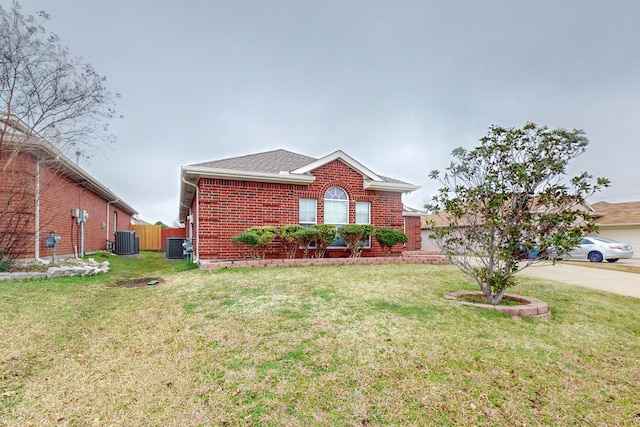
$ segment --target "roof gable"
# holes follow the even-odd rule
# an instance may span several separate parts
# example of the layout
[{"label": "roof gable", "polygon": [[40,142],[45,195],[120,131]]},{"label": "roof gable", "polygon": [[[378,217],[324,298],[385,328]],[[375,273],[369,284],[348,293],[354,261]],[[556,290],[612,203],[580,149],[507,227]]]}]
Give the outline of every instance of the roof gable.
[{"label": "roof gable", "polygon": [[365,177],[373,181],[378,181],[382,182],[385,180],[357,161],[340,150],[338,150],[322,158],[292,171],[290,173],[299,174],[308,173],[335,160],[339,160],[346,164],[353,169]]}]

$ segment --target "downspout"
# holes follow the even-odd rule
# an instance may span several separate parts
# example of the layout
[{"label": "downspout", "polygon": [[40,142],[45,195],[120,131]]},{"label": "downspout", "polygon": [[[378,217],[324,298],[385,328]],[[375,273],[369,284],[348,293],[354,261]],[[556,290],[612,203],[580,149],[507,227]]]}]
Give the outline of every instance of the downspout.
[{"label": "downspout", "polygon": [[[196,210],[195,232],[196,238],[196,243],[194,247],[194,255],[193,262],[198,264],[199,260],[199,232],[198,234],[199,228],[199,189],[197,185],[192,183],[188,181],[182,176],[182,182],[195,188]],[[189,209],[190,215],[193,221],[193,213],[191,207],[187,206],[180,202],[181,205]]]}]

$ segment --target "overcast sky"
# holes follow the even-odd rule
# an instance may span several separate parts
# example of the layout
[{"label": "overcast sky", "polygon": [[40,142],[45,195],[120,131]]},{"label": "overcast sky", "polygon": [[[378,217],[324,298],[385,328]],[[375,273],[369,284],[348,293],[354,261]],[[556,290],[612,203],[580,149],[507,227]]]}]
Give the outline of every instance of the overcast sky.
[{"label": "overcast sky", "polygon": [[[141,213],[142,220],[172,224],[178,219],[180,166],[282,148],[317,158],[341,149],[376,173],[423,186],[403,199],[406,204],[419,208],[437,191],[438,183],[428,179],[429,170],[447,168],[454,147],[476,147],[490,125],[521,127],[527,120],[547,126],[584,129],[591,142],[587,153],[573,161],[572,173],[585,171],[612,179],[612,187],[590,200],[617,202],[640,199],[640,0],[379,1],[371,0],[309,1],[69,0],[22,0],[23,14],[46,10],[51,18],[44,27],[60,36],[62,43],[106,77],[109,90],[122,94],[117,109],[125,117],[111,124],[117,144],[80,165]],[[10,0],[0,0],[5,10],[11,7]]]}]

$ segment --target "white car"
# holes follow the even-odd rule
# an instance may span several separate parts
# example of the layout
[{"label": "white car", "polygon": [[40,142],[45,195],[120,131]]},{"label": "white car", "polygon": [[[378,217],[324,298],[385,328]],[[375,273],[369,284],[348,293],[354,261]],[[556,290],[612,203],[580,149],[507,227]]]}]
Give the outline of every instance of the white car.
[{"label": "white car", "polygon": [[615,262],[621,259],[627,259],[633,257],[633,251],[630,244],[626,243],[622,243],[599,237],[586,237],[581,239],[577,247],[576,247],[568,253],[562,258],[569,259],[585,259],[594,262],[601,262],[606,259],[609,262]]}]

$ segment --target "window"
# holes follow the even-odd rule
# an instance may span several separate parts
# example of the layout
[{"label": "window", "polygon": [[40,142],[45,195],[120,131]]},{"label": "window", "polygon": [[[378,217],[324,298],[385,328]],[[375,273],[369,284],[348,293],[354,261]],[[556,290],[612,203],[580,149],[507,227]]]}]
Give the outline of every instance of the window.
[{"label": "window", "polygon": [[370,224],[370,202],[356,202],[356,224]]},{"label": "window", "polygon": [[308,227],[317,223],[317,199],[311,199],[301,198],[299,201],[299,221],[302,226]]},{"label": "window", "polygon": [[[356,202],[356,224],[370,224],[371,221],[370,216],[370,202]],[[371,246],[371,237],[370,235],[364,247],[369,249]]]},{"label": "window", "polygon": [[[349,224],[348,210],[349,212],[348,196],[345,190],[340,187],[331,187],[326,191],[324,201],[324,223],[335,225],[338,230],[342,225]],[[336,239],[329,247],[346,247],[346,243],[341,239]]]}]

